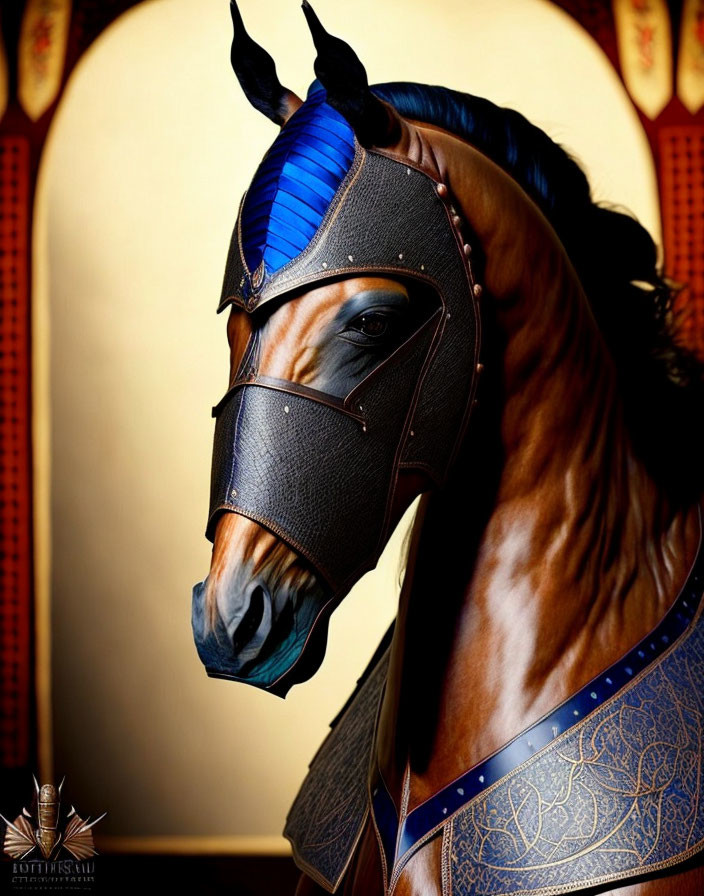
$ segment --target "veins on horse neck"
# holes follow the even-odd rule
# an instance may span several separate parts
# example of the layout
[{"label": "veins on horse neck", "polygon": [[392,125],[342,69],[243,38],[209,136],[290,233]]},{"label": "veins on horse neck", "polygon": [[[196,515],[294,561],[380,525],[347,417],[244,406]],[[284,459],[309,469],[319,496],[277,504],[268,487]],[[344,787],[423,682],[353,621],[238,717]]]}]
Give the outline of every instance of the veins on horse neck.
[{"label": "veins on horse neck", "polygon": [[[480,394],[480,413],[469,426],[464,453],[447,488],[429,498],[401,601],[379,739],[379,766],[396,794],[408,755],[412,771],[410,808],[497,749],[610,665],[654,627],[674,600],[694,558],[698,537],[696,508],[674,508],[634,452],[626,426],[616,370],[569,261],[546,223],[540,233],[536,212],[504,204],[525,217],[521,222],[499,215],[492,234],[486,221],[471,222],[485,233],[487,304],[483,310],[486,376]],[[495,252],[511,244],[499,266]]]}]

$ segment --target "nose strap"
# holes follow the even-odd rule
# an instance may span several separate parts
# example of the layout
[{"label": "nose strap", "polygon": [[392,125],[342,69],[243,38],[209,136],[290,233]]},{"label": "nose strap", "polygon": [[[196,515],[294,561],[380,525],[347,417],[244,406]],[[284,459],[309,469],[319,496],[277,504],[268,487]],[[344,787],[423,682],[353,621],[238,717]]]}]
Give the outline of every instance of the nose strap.
[{"label": "nose strap", "polygon": [[218,417],[222,409],[230,399],[233,392],[244,386],[255,385],[280,391],[288,394],[297,395],[318,402],[342,413],[347,414],[362,425],[366,425],[366,417],[360,413],[355,411],[351,402],[330,394],[291,381],[259,374],[253,373],[236,380],[222,399],[212,410],[212,417]]}]

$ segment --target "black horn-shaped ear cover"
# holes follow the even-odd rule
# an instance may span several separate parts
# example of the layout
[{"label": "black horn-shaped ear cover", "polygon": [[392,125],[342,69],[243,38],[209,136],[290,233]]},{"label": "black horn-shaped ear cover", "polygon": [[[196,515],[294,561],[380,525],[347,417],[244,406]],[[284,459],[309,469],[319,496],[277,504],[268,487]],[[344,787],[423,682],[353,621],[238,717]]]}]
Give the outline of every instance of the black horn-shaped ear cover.
[{"label": "black horn-shaped ear cover", "polygon": [[234,32],[231,51],[232,66],[248,101],[257,109],[281,127],[302,103],[299,97],[280,83],[273,58],[248,35],[235,0],[229,0]]},{"label": "black horn-shaped ear cover", "polygon": [[327,102],[341,114],[351,125],[360,144],[366,147],[377,146],[387,146],[397,141],[400,135],[400,123],[393,111],[370,91],[365,68],[352,48],[344,41],[328,33],[307,0],[303,0],[302,7],[312,35],[317,52],[314,68],[315,74],[327,91]]}]

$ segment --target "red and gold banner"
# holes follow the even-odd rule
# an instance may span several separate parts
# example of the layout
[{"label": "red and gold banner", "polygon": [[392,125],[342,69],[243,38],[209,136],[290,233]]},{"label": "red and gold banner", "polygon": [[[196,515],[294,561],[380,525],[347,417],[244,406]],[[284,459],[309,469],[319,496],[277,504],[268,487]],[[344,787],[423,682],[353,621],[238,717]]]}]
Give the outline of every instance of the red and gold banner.
[{"label": "red and gold banner", "polygon": [[677,70],[677,95],[689,112],[696,115],[704,106],[704,0],[684,0],[682,14],[679,56]]},{"label": "red and gold banner", "polygon": [[672,39],[668,7],[665,0],[613,0],[613,11],[619,57],[623,79],[633,101],[645,115],[653,119],[661,112],[672,96]]}]

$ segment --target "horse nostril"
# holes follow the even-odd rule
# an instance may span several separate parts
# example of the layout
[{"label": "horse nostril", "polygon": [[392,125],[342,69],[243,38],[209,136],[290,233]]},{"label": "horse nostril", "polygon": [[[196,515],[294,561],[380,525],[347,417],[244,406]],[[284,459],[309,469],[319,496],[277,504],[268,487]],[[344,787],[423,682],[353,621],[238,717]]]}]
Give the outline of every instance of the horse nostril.
[{"label": "horse nostril", "polygon": [[265,605],[268,595],[264,588],[261,584],[255,584],[251,589],[249,595],[249,605],[232,638],[233,648],[236,655],[240,653],[253,637],[261,625],[265,610]]}]

